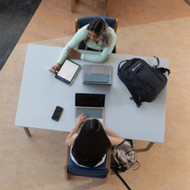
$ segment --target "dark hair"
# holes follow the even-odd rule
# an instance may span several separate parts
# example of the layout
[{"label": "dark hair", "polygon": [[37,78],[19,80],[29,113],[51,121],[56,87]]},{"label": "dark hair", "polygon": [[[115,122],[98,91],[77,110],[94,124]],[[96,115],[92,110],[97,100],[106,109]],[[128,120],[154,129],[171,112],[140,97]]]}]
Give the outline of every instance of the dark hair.
[{"label": "dark hair", "polygon": [[[108,25],[106,23],[104,20],[98,17],[91,19],[87,28],[87,30],[92,31],[98,36],[101,34],[102,34],[102,38],[103,44],[104,46],[108,46],[108,42],[107,31],[106,29]],[[86,43],[89,39],[88,35],[87,38],[83,41]]]},{"label": "dark hair", "polygon": [[72,154],[79,164],[84,165],[89,167],[93,167],[101,160],[108,150],[108,149],[111,145],[111,143],[104,130],[100,122],[96,119],[92,119],[90,120],[86,120],[86,121],[82,127],[80,132],[76,139],[75,140],[72,151]]}]

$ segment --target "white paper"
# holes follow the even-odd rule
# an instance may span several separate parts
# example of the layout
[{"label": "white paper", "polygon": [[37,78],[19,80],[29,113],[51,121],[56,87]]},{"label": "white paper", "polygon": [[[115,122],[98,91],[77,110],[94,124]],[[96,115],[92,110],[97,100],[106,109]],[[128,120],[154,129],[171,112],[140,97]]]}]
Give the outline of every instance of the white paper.
[{"label": "white paper", "polygon": [[71,81],[77,70],[79,66],[80,65],[77,65],[74,63],[68,60],[66,60],[62,66],[59,72],[58,71],[58,76],[59,76],[69,81]]}]

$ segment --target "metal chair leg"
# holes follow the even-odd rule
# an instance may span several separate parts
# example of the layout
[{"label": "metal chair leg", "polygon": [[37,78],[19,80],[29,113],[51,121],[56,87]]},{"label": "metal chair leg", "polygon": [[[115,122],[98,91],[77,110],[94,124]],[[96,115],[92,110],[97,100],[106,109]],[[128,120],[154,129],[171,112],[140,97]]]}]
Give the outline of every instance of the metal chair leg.
[{"label": "metal chair leg", "polygon": [[29,131],[28,127],[23,127],[27,136],[30,137],[31,137],[30,131]]}]

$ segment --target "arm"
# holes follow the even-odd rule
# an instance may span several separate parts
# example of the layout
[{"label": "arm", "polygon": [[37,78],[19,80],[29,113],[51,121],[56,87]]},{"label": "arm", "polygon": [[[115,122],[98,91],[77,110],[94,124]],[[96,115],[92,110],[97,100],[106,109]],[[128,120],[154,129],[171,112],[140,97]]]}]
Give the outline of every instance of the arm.
[{"label": "arm", "polygon": [[68,50],[71,49],[75,48],[82,40],[86,39],[86,38],[88,34],[87,25],[83,27],[79,30],[77,32],[73,37],[66,45],[63,49],[61,53],[57,62],[58,64],[62,64],[64,60],[68,57]]},{"label": "arm", "polygon": [[105,131],[109,136],[108,137],[111,143],[111,145],[115,145],[120,144],[123,140],[123,138],[118,134],[107,127],[105,126],[101,123]]},{"label": "arm", "polygon": [[73,145],[76,138],[78,134],[78,132],[77,134],[79,128],[81,124],[85,122],[86,118],[86,115],[83,113],[82,113],[78,115],[77,120],[73,128],[67,137],[65,141],[66,146],[70,146]]},{"label": "arm", "polygon": [[[86,26],[85,26],[81,28],[66,45],[63,49],[60,55],[58,61],[57,59],[57,64],[51,67],[52,70],[49,71],[55,74],[57,73],[55,72],[60,70],[58,69],[60,69],[62,64],[67,57],[69,56],[69,52],[72,50],[74,50],[73,48],[77,46],[81,41],[85,39],[88,34],[88,32],[86,28],[88,27]],[[77,54],[77,58],[79,56],[80,59],[80,55]],[[77,51],[74,51],[74,53],[77,53]],[[52,71],[53,70],[55,71]]]}]

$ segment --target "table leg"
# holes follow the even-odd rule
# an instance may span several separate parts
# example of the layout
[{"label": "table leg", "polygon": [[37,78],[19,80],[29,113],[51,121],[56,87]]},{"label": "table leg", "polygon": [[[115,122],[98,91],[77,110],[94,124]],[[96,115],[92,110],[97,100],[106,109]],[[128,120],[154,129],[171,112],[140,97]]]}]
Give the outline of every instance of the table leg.
[{"label": "table leg", "polygon": [[76,0],[71,0],[71,11],[73,14],[75,6],[76,2]]},{"label": "table leg", "polygon": [[138,152],[144,152],[149,151],[154,144],[154,142],[150,142],[147,146],[146,148],[139,149],[135,149],[137,153]]},{"label": "table leg", "polygon": [[190,0],[184,0],[189,6],[190,6]]},{"label": "table leg", "polygon": [[30,137],[31,137],[30,131],[29,131],[28,127],[23,127],[27,136]]},{"label": "table leg", "polygon": [[110,0],[106,0],[106,14],[107,18],[109,15],[109,10],[110,4]]}]

